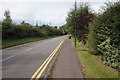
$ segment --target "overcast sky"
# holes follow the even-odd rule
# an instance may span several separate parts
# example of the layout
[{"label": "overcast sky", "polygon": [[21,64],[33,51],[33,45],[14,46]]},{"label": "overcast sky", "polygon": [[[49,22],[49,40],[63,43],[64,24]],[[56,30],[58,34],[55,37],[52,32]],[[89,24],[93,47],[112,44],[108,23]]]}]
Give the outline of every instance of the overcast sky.
[{"label": "overcast sky", "polygon": [[[49,24],[53,26],[60,26],[66,23],[65,18],[66,20],[67,14],[71,8],[75,8],[73,7],[74,3],[74,0],[0,0],[0,21],[3,20],[4,16],[2,15],[4,15],[4,11],[6,10],[10,10],[12,19],[14,22],[19,24],[20,23],[24,20],[24,21],[29,23],[33,25],[35,25],[36,21],[37,21],[39,25],[45,24]],[[94,11],[98,12],[98,11],[100,8],[100,6],[104,5],[104,2],[112,1],[112,2],[117,0],[77,0],[77,5],[81,2],[89,2],[90,6]]]}]

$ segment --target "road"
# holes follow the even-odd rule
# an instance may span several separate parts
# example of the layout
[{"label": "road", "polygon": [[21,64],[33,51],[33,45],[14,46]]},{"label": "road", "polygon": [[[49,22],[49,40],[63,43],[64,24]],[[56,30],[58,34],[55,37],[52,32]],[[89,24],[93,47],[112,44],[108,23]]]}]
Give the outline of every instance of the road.
[{"label": "road", "polygon": [[5,78],[31,78],[31,77],[40,66],[45,60],[52,52],[60,43],[60,42],[66,38],[66,36],[60,36],[62,37],[58,37],[44,40],[33,42],[27,44],[12,48],[8,49],[2,51],[2,60],[0,60],[1,63],[2,61],[2,77]]}]

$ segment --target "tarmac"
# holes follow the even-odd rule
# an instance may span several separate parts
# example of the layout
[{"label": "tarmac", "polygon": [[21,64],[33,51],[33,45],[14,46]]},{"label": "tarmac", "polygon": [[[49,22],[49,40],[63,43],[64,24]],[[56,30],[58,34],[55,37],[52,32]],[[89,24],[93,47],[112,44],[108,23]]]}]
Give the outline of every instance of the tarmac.
[{"label": "tarmac", "polygon": [[84,78],[84,74],[82,72],[82,67],[78,58],[77,53],[76,55],[77,51],[75,48],[74,48],[70,39],[66,39],[64,42],[60,52],[55,63],[54,62],[54,66],[52,70],[51,77],[49,78],[71,78],[76,79],[74,78],[78,79],[77,78],[80,80],[80,78],[83,80]]}]

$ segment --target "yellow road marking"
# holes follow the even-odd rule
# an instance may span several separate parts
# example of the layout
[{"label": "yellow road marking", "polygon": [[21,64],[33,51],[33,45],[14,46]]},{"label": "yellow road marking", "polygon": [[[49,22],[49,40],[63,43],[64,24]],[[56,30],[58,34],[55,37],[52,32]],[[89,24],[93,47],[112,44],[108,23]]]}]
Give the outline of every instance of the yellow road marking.
[{"label": "yellow road marking", "polygon": [[35,77],[41,69],[45,64],[47,61],[52,55],[56,49],[55,49],[44,62],[37,70],[31,78],[30,80],[34,80],[32,79],[35,78]]},{"label": "yellow road marking", "polygon": [[39,80],[39,79],[46,68],[53,57],[57,51],[59,49],[57,49],[52,56],[52,58],[51,56],[48,62],[47,62],[41,71],[38,75],[35,80]]},{"label": "yellow road marking", "polygon": [[63,42],[64,41],[62,41],[52,56],[49,60],[41,71],[38,75],[35,80],[39,80],[39,79],[46,68],[56,53],[59,48]]},{"label": "yellow road marking", "polygon": [[[42,75],[43,72],[43,73],[47,66],[52,59],[55,54],[63,42],[63,41],[57,47],[49,56],[44,62],[37,70],[33,75],[30,80],[33,80],[37,76],[37,78],[40,78],[40,76]],[[39,73],[40,70],[42,71]],[[39,75],[37,76],[37,74]],[[47,62],[47,63],[46,63]],[[45,66],[44,66],[45,65]],[[44,66],[44,67],[43,66]],[[43,68],[43,69],[42,69]],[[41,69],[42,69],[42,70]],[[39,73],[39,74],[38,73]]]}]

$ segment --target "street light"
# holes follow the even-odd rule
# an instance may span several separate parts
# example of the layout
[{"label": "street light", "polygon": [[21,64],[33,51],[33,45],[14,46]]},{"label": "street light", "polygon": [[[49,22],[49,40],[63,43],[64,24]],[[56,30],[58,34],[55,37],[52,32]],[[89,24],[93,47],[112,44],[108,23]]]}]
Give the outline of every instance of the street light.
[{"label": "street light", "polygon": [[[76,25],[75,27],[75,32],[74,43],[75,48],[76,46]],[[75,1],[75,18],[76,16],[76,0]]]}]

